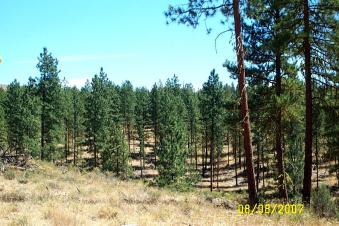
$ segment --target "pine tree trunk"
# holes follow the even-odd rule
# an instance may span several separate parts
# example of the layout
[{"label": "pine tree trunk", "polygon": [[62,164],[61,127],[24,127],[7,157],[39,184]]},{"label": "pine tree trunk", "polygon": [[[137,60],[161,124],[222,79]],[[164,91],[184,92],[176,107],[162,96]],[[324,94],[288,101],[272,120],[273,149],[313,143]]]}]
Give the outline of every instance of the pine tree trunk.
[{"label": "pine tree trunk", "polygon": [[116,151],[117,152],[116,157],[117,157],[116,160],[116,175],[119,175],[120,170],[119,157],[120,157],[119,148],[117,148]]},{"label": "pine tree trunk", "polygon": [[239,133],[238,140],[238,151],[239,165],[239,166],[240,171],[242,167],[241,156],[241,136]]},{"label": "pine tree trunk", "polygon": [[221,152],[219,148],[218,152],[217,165],[217,179],[216,177],[217,184],[217,188],[219,191],[219,181],[220,167],[220,160],[222,152]]},{"label": "pine tree trunk", "polygon": [[204,169],[205,171],[204,165],[204,161],[205,163],[204,158],[204,149],[205,151],[204,146],[204,136],[203,134],[205,133],[202,133],[201,136],[201,153],[202,163],[201,161],[202,167],[202,177],[204,177]]},{"label": "pine tree trunk", "polygon": [[41,134],[41,157],[40,155],[41,160],[44,160],[45,156],[44,157],[45,152],[44,154],[45,148],[45,114],[44,116],[45,110],[45,103],[44,105],[45,98],[45,94],[43,90],[43,96],[42,94],[43,98],[42,103],[41,122],[41,132],[40,130]]},{"label": "pine tree trunk", "polygon": [[[210,151],[210,191],[214,190],[213,189],[214,173],[214,154],[215,150],[213,149],[215,149],[214,138],[214,129],[212,129],[211,134]],[[214,118],[212,118],[212,128],[214,125]]]},{"label": "pine tree trunk", "polygon": [[128,122],[127,128],[128,142],[129,152],[131,152],[131,130],[130,125]]},{"label": "pine tree trunk", "polygon": [[67,132],[68,134],[67,129],[67,124],[65,121],[65,127],[64,142],[65,142],[64,145],[64,151],[65,163],[67,163],[67,153],[68,155],[67,150],[67,142],[68,144],[67,136]]},{"label": "pine tree trunk", "polygon": [[144,156],[143,152],[144,154],[143,141],[140,141],[140,148],[139,146],[140,150],[140,164],[141,174],[141,178],[143,178],[143,165],[144,165],[143,163],[144,159],[143,161]]},{"label": "pine tree trunk", "polygon": [[190,147],[189,148],[191,161],[191,165],[193,165],[193,129],[191,125],[191,127],[190,136],[191,134],[190,138],[190,142],[189,143]]},{"label": "pine tree trunk", "polygon": [[229,142],[229,133],[227,133],[227,166],[229,166],[230,158],[230,156],[229,145],[230,147]]},{"label": "pine tree trunk", "polygon": [[97,148],[95,136],[94,137],[94,142],[93,146],[94,150],[94,167],[97,167]]},{"label": "pine tree trunk", "polygon": [[260,175],[260,141],[258,141],[257,145],[256,149],[257,147],[257,173],[256,178],[257,180],[256,183],[258,193],[259,191]]},{"label": "pine tree trunk", "polygon": [[198,152],[197,145],[196,136],[194,139],[194,143],[195,147],[194,145],[195,151],[195,168],[197,172],[198,169]]},{"label": "pine tree trunk", "polygon": [[262,168],[262,183],[263,181],[262,189],[264,192],[265,186],[265,169],[264,154],[264,149],[262,144],[261,148],[261,152]]},{"label": "pine tree trunk", "polygon": [[76,151],[77,153],[76,146],[76,139],[75,134],[76,134],[74,129],[73,136],[73,164],[75,167],[76,163]]},{"label": "pine tree trunk", "polygon": [[[277,159],[278,179],[278,183],[280,198],[284,199],[287,203],[288,201],[288,196],[285,177],[284,159],[282,145],[282,128],[281,121],[282,115],[281,108],[279,105],[277,108],[276,122],[275,141]],[[275,65],[276,69],[276,94],[279,98],[281,95],[281,54],[279,50],[276,53]],[[280,15],[276,15],[276,19],[278,20]]]},{"label": "pine tree trunk", "polygon": [[157,124],[155,124],[154,129],[154,166],[156,170],[157,162],[157,144],[158,146],[157,139],[157,131],[158,129]]},{"label": "pine tree trunk", "polygon": [[238,181],[237,166],[237,139],[235,135],[234,139],[233,148],[232,146],[234,157],[234,164],[235,174],[236,184],[236,188],[238,185]]},{"label": "pine tree trunk", "polygon": [[309,37],[310,33],[309,11],[309,7],[308,0],[304,0],[303,5],[304,36],[304,46],[305,68],[305,76],[306,90],[305,94],[306,102],[306,120],[305,143],[305,159],[304,168],[303,191],[303,202],[309,204],[310,202],[311,189],[312,185],[311,179],[312,175],[312,106],[312,88],[311,65],[311,50]]},{"label": "pine tree trunk", "polygon": [[204,167],[203,175],[204,177],[207,170],[207,165],[208,149],[207,130],[207,124],[205,124],[205,158],[204,156],[205,160]]},{"label": "pine tree trunk", "polygon": [[233,0],[234,19],[235,29],[236,46],[237,54],[238,70],[239,72],[238,83],[241,101],[240,99],[240,105],[241,117],[243,124],[244,147],[246,159],[247,169],[247,175],[249,198],[249,202],[251,206],[258,202],[255,181],[253,162],[253,155],[252,148],[251,133],[249,113],[247,97],[247,93],[245,83],[245,76],[244,53],[241,35],[241,21],[239,9],[239,0]]},{"label": "pine tree trunk", "polygon": [[317,190],[319,187],[319,167],[318,163],[319,165],[318,158],[318,153],[319,155],[318,150],[318,135],[316,132],[316,139],[315,137],[316,141],[315,145],[316,151],[316,180]]}]

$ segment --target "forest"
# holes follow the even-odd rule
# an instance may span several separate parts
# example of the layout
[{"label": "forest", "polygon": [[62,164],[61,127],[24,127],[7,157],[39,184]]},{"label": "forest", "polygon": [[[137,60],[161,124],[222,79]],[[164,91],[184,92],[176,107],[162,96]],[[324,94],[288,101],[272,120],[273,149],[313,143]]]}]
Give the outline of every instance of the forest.
[{"label": "forest", "polygon": [[[339,120],[338,85],[339,33],[338,18],[339,2],[335,0],[307,1],[270,0],[250,1],[190,0],[182,5],[169,7],[164,16],[170,27],[175,23],[196,27],[203,21],[220,14],[225,27],[229,26],[233,39],[236,62],[226,59],[223,66],[238,83],[225,85],[213,68],[200,89],[196,89],[192,84],[183,84],[176,75],[169,75],[166,81],[155,82],[151,88],[136,87],[127,79],[121,84],[116,84],[99,64],[98,71],[82,88],[70,87],[65,79],[61,78],[57,57],[44,48],[35,63],[40,75],[29,77],[27,83],[22,84],[16,80],[0,89],[0,165],[11,164],[24,168],[31,159],[47,161],[59,166],[73,166],[83,171],[91,171],[99,169],[103,172],[110,172],[120,180],[140,180],[149,185],[183,192],[198,189],[220,192],[246,192],[246,202],[252,206],[273,201],[280,203],[304,203],[322,216],[331,217],[339,216]],[[212,32],[207,26],[207,33]]]}]

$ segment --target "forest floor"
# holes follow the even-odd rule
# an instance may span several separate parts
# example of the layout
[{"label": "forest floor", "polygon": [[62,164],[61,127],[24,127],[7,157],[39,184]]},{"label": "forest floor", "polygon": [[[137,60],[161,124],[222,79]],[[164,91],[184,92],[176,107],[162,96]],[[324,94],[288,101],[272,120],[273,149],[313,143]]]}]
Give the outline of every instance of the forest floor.
[{"label": "forest floor", "polygon": [[52,225],[59,226],[88,225],[223,225],[338,225],[339,222],[316,217],[306,210],[301,215],[281,215],[275,214],[271,216],[254,214],[250,215],[238,215],[236,208],[239,203],[243,203],[247,195],[231,191],[222,193],[216,192],[210,193],[198,188],[191,192],[181,193],[149,186],[140,180],[121,181],[111,175],[102,173],[97,169],[80,172],[77,168],[62,166],[56,166],[51,163],[30,160],[28,169],[9,168],[4,172],[0,173],[0,225]]},{"label": "forest floor", "polygon": [[[237,159],[235,164],[234,154],[231,146],[225,145],[221,156],[218,170],[216,165],[213,186],[213,190],[217,191],[232,192],[242,192],[247,190],[247,181],[245,167],[245,158],[243,154],[239,157],[239,152],[236,153]],[[276,167],[275,158],[273,151],[265,152],[265,160],[263,163],[261,153],[259,157],[260,158],[259,165],[260,171],[255,173],[257,178],[259,172],[258,189],[259,193],[268,196],[272,195],[276,192],[277,182],[273,177],[272,173]],[[159,174],[155,166],[154,139],[148,130],[148,139],[146,140],[145,155],[145,166],[143,170],[143,179],[150,180],[154,179]],[[328,169],[329,169],[330,162],[320,162],[318,173],[318,184],[325,184],[331,188],[337,198],[339,198],[339,188],[335,173],[330,173]],[[132,158],[131,162],[135,178],[141,178],[141,165],[138,140],[135,137],[131,142],[131,154]],[[209,190],[211,178],[210,172],[209,159],[208,157],[205,176],[197,183],[196,187],[205,190]],[[197,169],[202,173],[203,161],[203,154],[201,148],[203,147],[198,147],[198,159]],[[317,181],[315,164],[312,168],[312,183],[315,188]],[[195,156],[188,159],[188,163],[195,169]],[[254,154],[254,163],[256,169],[258,165],[257,161],[258,157],[256,151]]]}]

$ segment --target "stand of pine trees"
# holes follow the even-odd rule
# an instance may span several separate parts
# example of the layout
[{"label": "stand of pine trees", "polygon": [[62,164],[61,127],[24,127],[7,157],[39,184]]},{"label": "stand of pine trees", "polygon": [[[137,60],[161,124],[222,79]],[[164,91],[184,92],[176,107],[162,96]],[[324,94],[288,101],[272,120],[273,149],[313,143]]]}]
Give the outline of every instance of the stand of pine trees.
[{"label": "stand of pine trees", "polygon": [[[169,7],[165,14],[169,22],[176,22],[197,28],[199,21],[218,16],[222,18],[222,25],[230,25],[229,20],[233,17],[233,22],[230,28],[235,34],[234,42],[237,59],[237,64],[226,60],[225,66],[238,80],[240,96],[239,107],[242,119],[243,142],[246,158],[249,201],[253,204],[257,201],[256,194],[258,187],[254,180],[254,169],[253,152],[250,141],[252,136],[256,138],[253,143],[257,146],[257,155],[260,160],[259,152],[263,147],[264,134],[274,134],[274,138],[270,136],[268,140],[276,160],[275,177],[278,183],[279,197],[287,201],[289,192],[287,178],[293,180],[293,191],[301,186],[299,181],[303,181],[302,186],[303,202],[310,203],[312,184],[312,164],[319,165],[319,140],[321,128],[320,117],[314,118],[314,94],[319,90],[326,90],[319,99],[325,100],[327,95],[333,95],[333,90],[337,90],[338,84],[338,17],[337,13],[339,6],[336,0],[319,1],[300,0],[296,1],[282,0],[269,0],[247,1],[229,0],[225,1],[213,0],[191,0],[186,4]],[[246,75],[250,93],[253,89],[253,96],[247,100],[246,86],[243,82]],[[252,122],[254,130],[257,134],[251,135],[249,115],[254,115]],[[293,164],[286,161],[285,154],[291,162],[298,162],[295,171],[291,172]],[[337,124],[333,121],[334,126],[330,129],[338,138]],[[338,147],[338,139],[334,139],[332,148],[326,147],[332,150]],[[337,169],[337,157],[329,157],[336,162],[333,169]],[[257,166],[257,176],[260,170],[260,162]],[[247,106],[254,103],[248,112]],[[305,140],[304,144],[299,144],[300,140]],[[265,128],[270,122],[273,126]],[[305,163],[299,164],[303,157]],[[212,29],[208,28],[206,32],[210,33]],[[290,138],[290,134],[295,134],[294,138]],[[300,96],[304,97],[305,101],[300,100]],[[261,125],[256,123],[265,120]],[[304,86],[304,92],[299,89]],[[304,175],[299,175],[302,169]],[[318,111],[315,115],[322,115]],[[329,138],[322,137],[323,141]],[[314,154],[317,159],[314,163]],[[263,166],[262,170],[268,169]],[[338,117],[337,108],[335,111]],[[266,115],[266,119],[261,116]]]},{"label": "stand of pine trees", "polygon": [[[222,83],[216,71],[212,70],[207,80],[200,89],[196,89],[190,84],[181,84],[175,75],[164,83],[155,83],[151,89],[133,87],[132,82],[126,81],[120,85],[114,84],[102,68],[83,88],[70,87],[59,78],[58,60],[45,48],[39,56],[37,67],[41,75],[30,79],[26,85],[15,80],[5,89],[0,89],[0,155],[3,162],[10,157],[27,159],[31,157],[91,169],[97,167],[105,171],[110,171],[123,178],[134,177],[147,178],[149,169],[156,171],[156,181],[160,187],[185,182],[191,185],[200,181],[207,182],[210,190],[222,190],[226,180],[227,187],[247,185],[249,203],[254,204],[272,187],[281,201],[287,202],[291,198],[301,195],[305,203],[309,203],[313,187],[318,187],[320,165],[328,170],[328,174],[336,175],[339,187],[338,64],[338,28],[337,15],[338,3],[334,0],[312,2],[306,1],[282,1],[270,0],[250,1],[246,5],[242,1],[190,0],[189,4],[177,7],[170,6],[165,14],[170,20],[196,27],[201,19],[217,15],[233,21],[235,52],[237,63],[226,60],[224,65],[233,79],[239,80],[237,86]],[[132,167],[132,160],[138,160],[139,168]],[[227,177],[232,172],[233,177]]]}]

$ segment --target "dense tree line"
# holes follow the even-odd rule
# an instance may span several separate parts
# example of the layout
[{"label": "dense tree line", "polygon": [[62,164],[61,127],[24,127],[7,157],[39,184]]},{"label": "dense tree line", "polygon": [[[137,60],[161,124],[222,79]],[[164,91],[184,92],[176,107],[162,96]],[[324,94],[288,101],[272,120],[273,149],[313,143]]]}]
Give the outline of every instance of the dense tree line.
[{"label": "dense tree line", "polygon": [[[313,165],[316,173],[316,187],[319,181],[319,164],[326,165],[330,173],[334,173],[339,181],[338,72],[338,26],[337,17],[338,1],[332,0],[310,3],[306,0],[301,1],[270,0],[250,1],[247,5],[241,1],[191,0],[188,4],[169,8],[166,15],[170,20],[196,27],[201,19],[219,15],[227,20],[233,17],[237,62],[226,61],[224,65],[233,77],[238,79],[237,86],[222,83],[216,71],[212,70],[206,81],[198,91],[190,84],[181,84],[175,75],[164,83],[155,83],[151,89],[140,87],[135,88],[129,80],[120,85],[114,84],[102,69],[80,89],[68,86],[59,76],[58,61],[45,47],[38,58],[37,68],[41,74],[22,85],[16,79],[4,90],[0,89],[0,153],[2,157],[13,156],[24,158],[31,157],[89,168],[99,167],[103,170],[110,171],[123,178],[136,175],[144,179],[148,165],[152,165],[158,172],[157,183],[162,186],[184,182],[192,183],[197,182],[197,178],[208,179],[210,190],[221,189],[221,176],[227,171],[234,171],[235,177],[230,179],[236,187],[241,185],[241,177],[248,184],[249,203],[256,204],[259,195],[264,196],[268,182],[273,179],[277,195],[284,201],[301,194],[306,204],[310,201]],[[140,175],[132,167],[132,160],[140,160]]]},{"label": "dense tree line", "polygon": [[[310,203],[313,156],[314,152],[314,143],[316,143],[316,165],[318,165],[319,143],[319,132],[320,123],[314,121],[320,119],[319,111],[315,113],[314,96],[318,90],[326,90],[320,99],[326,99],[326,96],[337,90],[338,81],[337,77],[338,69],[338,17],[337,13],[339,6],[338,1],[316,1],[302,0],[298,1],[278,0],[249,1],[245,2],[236,0],[223,1],[215,0],[191,0],[186,4],[176,7],[170,6],[165,14],[170,22],[176,22],[195,27],[199,24],[200,20],[218,15],[222,17],[222,24],[231,24],[226,22],[233,16],[237,62],[237,66],[227,60],[225,65],[238,80],[240,95],[240,109],[243,120],[243,131],[244,147],[246,156],[249,197],[252,204],[256,202],[256,189],[254,185],[252,149],[249,142],[251,137],[249,117],[247,107],[246,87],[243,80],[246,75],[250,88],[259,92],[263,92],[261,96],[256,95],[257,99],[264,98],[262,105],[253,107],[271,110],[267,123],[274,123],[274,149],[277,160],[276,164],[278,185],[281,198],[288,200],[284,152],[293,157],[287,153],[291,150],[296,151],[295,143],[283,139],[290,134],[285,133],[290,120],[297,126],[288,129],[300,130],[295,138],[305,140],[305,145],[299,145],[299,149],[304,148],[304,154],[295,153],[299,159],[304,155],[303,176],[303,202]],[[302,93],[306,101],[294,102],[292,97],[302,85],[306,91]],[[302,115],[305,125],[300,125],[300,119],[293,122],[294,117],[288,119],[288,113],[298,117]],[[261,145],[263,134],[259,134],[259,137],[255,136],[258,152]],[[337,106],[332,106],[336,112],[334,117],[338,118]],[[306,107],[299,109],[294,103],[298,103]],[[301,75],[305,76],[304,84],[299,83],[303,80]],[[305,111],[305,113],[293,112],[298,110]],[[338,140],[334,137],[334,143],[338,144]],[[244,54],[243,46],[247,50]],[[300,132],[304,130],[304,137]],[[247,64],[245,69],[244,60]],[[254,118],[254,122],[258,119]]]}]

